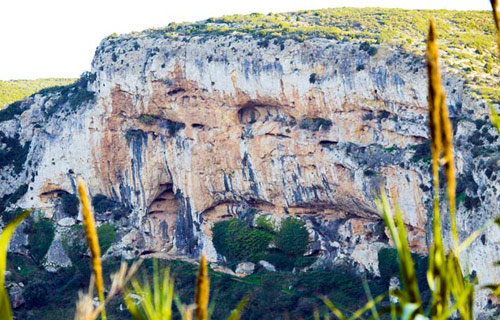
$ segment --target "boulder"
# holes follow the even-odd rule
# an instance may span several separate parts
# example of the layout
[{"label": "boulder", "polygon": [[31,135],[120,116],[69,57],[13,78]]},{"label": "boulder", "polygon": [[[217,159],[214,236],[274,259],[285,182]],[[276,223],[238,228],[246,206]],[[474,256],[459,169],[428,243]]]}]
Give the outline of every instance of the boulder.
[{"label": "boulder", "polygon": [[276,270],[275,266],[268,262],[263,260],[261,260],[260,262],[259,260],[259,265],[260,265],[267,271],[272,272],[276,272]]},{"label": "boulder", "polygon": [[24,304],[25,302],[23,295],[24,290],[23,287],[18,284],[14,283],[15,284],[12,284],[8,290],[9,295],[12,308],[14,309],[18,308]]},{"label": "boulder", "polygon": [[55,239],[52,243],[47,253],[46,258],[44,264],[43,264],[47,271],[51,272],[55,272],[61,268],[70,267],[72,263],[65,250],[60,239]]},{"label": "boulder", "polygon": [[236,270],[234,271],[238,274],[246,276],[251,274],[253,273],[255,268],[255,264],[250,262],[243,262],[238,264]]},{"label": "boulder", "polygon": [[67,218],[63,218],[58,221],[58,225],[64,227],[68,227],[72,226],[76,223],[75,219],[70,217],[65,217]]}]

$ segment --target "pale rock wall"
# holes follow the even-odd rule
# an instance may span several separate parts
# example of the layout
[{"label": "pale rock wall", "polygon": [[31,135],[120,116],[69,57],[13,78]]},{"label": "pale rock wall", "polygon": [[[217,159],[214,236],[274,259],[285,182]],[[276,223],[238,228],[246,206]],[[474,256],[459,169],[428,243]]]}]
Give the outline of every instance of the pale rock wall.
[{"label": "pale rock wall", "polygon": [[[116,222],[120,226],[117,242],[108,253],[130,257],[144,253],[155,253],[170,257],[197,257],[203,250],[211,261],[219,259],[211,241],[211,226],[217,221],[246,214],[251,209],[278,217],[294,215],[306,221],[312,242],[310,254],[319,255],[321,262],[350,263],[378,274],[378,250],[390,244],[373,199],[381,185],[404,212],[412,249],[423,254],[432,240],[429,231],[431,198],[429,163],[414,158],[415,147],[428,141],[426,72],[423,60],[392,47],[380,46],[376,55],[371,57],[355,43],[316,39],[301,42],[286,41],[283,49],[272,43],[264,47],[251,37],[221,37],[193,38],[187,41],[143,36],[136,38],[108,38],[98,47],[92,66],[93,79],[87,88],[96,94],[96,100],[81,104],[76,111],[63,114],[65,109],[49,118],[42,112],[52,98],[38,95],[27,100],[31,107],[15,120],[0,123],[0,128],[9,135],[19,134],[23,142],[30,141],[30,165],[18,176],[8,168],[1,169],[0,197],[26,183],[30,187],[16,206],[41,208],[48,217],[56,216],[55,199],[59,190],[75,194],[75,178],[81,175],[93,195],[102,194],[131,208],[129,216]],[[464,82],[454,76],[445,74],[444,79],[450,113],[454,120],[458,176],[465,176],[458,188],[471,200],[459,203],[458,222],[461,240],[499,212],[499,187],[497,174],[484,175],[484,166],[494,166],[499,152],[473,154],[470,137],[477,129],[474,121],[486,117],[487,110],[483,102],[470,99]],[[476,241],[464,256],[465,268],[476,272],[480,285],[500,280],[500,272],[491,267],[498,254],[499,230],[492,227],[483,240]],[[478,307],[485,308],[486,299],[481,299]],[[498,151],[498,141],[488,144]]]}]

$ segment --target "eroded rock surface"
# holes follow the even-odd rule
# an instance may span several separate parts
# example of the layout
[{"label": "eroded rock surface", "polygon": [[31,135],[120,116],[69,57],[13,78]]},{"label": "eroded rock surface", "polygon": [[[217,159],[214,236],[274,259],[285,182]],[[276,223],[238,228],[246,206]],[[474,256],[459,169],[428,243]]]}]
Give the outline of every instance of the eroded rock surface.
[{"label": "eroded rock surface", "polygon": [[[432,240],[430,234],[431,183],[428,158],[427,89],[424,60],[393,47],[380,46],[375,56],[369,56],[357,43],[320,39],[297,42],[288,39],[282,46],[271,43],[264,47],[251,37],[218,36],[181,40],[143,36],[136,38],[107,38],[97,49],[90,73],[73,93],[49,92],[26,99],[21,105],[24,111],[0,125],[5,136],[17,139],[20,146],[29,146],[21,171],[12,165],[0,168],[0,197],[12,200],[9,206],[36,207],[63,226],[70,225],[60,198],[76,193],[75,178],[81,175],[92,195],[101,199],[96,221],[113,223],[119,227],[115,244],[107,253],[131,257],[143,254],[160,253],[167,257],[197,257],[204,251],[211,262],[218,259],[211,239],[213,222],[259,211],[277,217],[295,215],[306,222],[312,242],[309,254],[318,256],[322,262],[347,263],[378,274],[378,249],[391,245],[373,199],[381,186],[400,204],[409,232],[409,242],[415,252],[424,253]],[[465,83],[454,75],[444,74],[449,110],[454,124],[458,181],[458,223],[461,240],[499,212],[498,141],[488,122],[485,102],[471,99]],[[464,266],[477,274],[480,285],[500,280],[500,272],[491,266],[499,255],[500,232],[493,227],[464,254]],[[19,189],[19,197],[12,196]]]}]

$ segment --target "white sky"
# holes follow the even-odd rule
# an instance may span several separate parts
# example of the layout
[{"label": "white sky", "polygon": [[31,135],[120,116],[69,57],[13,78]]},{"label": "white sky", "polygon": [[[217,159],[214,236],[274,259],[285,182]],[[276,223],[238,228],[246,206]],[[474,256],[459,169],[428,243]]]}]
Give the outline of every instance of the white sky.
[{"label": "white sky", "polygon": [[178,22],[202,20],[206,18],[238,13],[243,14],[255,12],[266,13],[348,6],[355,7],[363,7],[372,6],[396,8],[431,9],[490,10],[489,0],[179,0],[175,1],[163,0],[88,0],[84,1],[68,0],[1,0],[0,7],[0,80],[45,78],[50,77],[78,77],[83,71],[90,70],[90,64],[95,50],[101,39],[114,32],[123,33],[142,30],[153,27],[162,27],[173,21]]}]

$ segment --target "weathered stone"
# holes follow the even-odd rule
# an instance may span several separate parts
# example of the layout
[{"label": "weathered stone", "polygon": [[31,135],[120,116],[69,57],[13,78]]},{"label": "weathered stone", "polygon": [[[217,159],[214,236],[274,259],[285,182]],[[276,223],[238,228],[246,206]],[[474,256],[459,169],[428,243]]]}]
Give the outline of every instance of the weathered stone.
[{"label": "weathered stone", "polygon": [[[303,42],[287,41],[285,47],[271,45],[264,48],[253,37],[213,36],[200,41],[195,37],[187,40],[149,37],[104,39],[96,51],[87,88],[95,97],[76,106],[56,105],[59,95],[50,93],[26,98],[27,110],[9,123],[23,144],[32,141],[24,170],[16,176],[10,168],[0,170],[0,198],[28,183],[29,189],[14,206],[37,208],[54,218],[60,191],[75,194],[75,178],[81,175],[92,195],[100,194],[129,208],[131,212],[116,220],[119,228],[117,242],[107,253],[132,258],[141,254],[158,253],[170,258],[197,257],[204,251],[212,263],[220,257],[213,246],[211,228],[215,222],[232,217],[247,217],[257,210],[278,218],[293,215],[305,221],[312,241],[309,253],[318,256],[321,263],[333,264],[356,262],[375,273],[377,269],[376,243],[391,245],[373,198],[381,186],[403,210],[411,250],[425,254],[431,241],[428,217],[432,204],[432,185],[429,173],[427,115],[427,79],[422,59],[394,47],[381,46],[374,57],[359,51],[359,43],[312,38]],[[485,121],[490,113],[482,100],[472,97],[464,81],[452,73],[444,72],[443,79],[451,115],[454,120],[458,189],[457,224],[461,241],[500,211],[500,177],[497,173],[498,140],[474,136],[477,130],[490,134]],[[499,255],[500,229],[489,228],[483,241],[475,241],[461,257],[464,269],[476,271],[479,286],[500,282],[500,268],[491,267]],[[10,251],[21,251],[26,244],[27,236],[17,230]],[[487,295],[478,289],[477,310],[486,309]],[[446,244],[450,242],[448,220],[443,223]],[[356,70],[361,61],[364,69]]]},{"label": "weathered stone", "polygon": [[276,268],[270,263],[266,261],[262,260],[260,262],[259,260],[259,265],[260,265],[266,270],[270,272],[276,272]]},{"label": "weathered stone", "polygon": [[75,219],[70,217],[66,217],[61,219],[57,222],[59,226],[65,227],[69,227],[74,225],[76,223]]},{"label": "weathered stone", "polygon": [[255,268],[255,264],[250,262],[242,262],[237,265],[235,272],[237,274],[245,276],[249,275],[253,273]]},{"label": "weathered stone", "polygon": [[72,263],[65,250],[60,239],[54,239],[45,257],[44,266],[48,271],[53,272],[57,271],[61,268],[68,267],[72,265]]},{"label": "weathered stone", "polygon": [[25,302],[23,295],[24,290],[23,289],[19,284],[13,283],[15,284],[11,284],[9,289],[8,290],[10,300],[12,308],[16,309],[23,305]]}]

